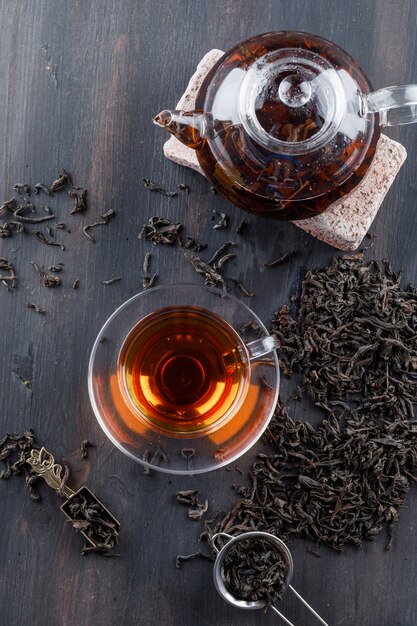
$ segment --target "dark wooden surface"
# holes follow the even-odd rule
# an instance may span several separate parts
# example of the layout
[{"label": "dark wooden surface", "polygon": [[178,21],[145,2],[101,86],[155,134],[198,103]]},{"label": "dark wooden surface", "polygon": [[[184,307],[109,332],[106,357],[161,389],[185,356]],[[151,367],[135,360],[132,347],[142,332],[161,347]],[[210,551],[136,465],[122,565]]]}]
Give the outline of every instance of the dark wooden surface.
[{"label": "dark wooden surface", "polygon": [[[0,7],[0,199],[8,198],[14,182],[51,182],[62,164],[90,191],[88,215],[68,216],[69,199],[58,195],[50,203],[73,232],[56,231],[66,250],[44,246],[29,234],[0,240],[0,255],[14,261],[19,277],[18,289],[8,292],[0,285],[0,431],[33,427],[50,450],[71,461],[73,485],[88,484],[123,522],[119,559],[80,556],[81,540],[65,522],[55,495],[45,487],[40,505],[28,500],[22,480],[0,483],[0,626],[34,626],[233,625],[272,624],[280,621],[271,614],[247,613],[230,607],[215,593],[208,562],[194,562],[176,571],[175,554],[195,551],[200,526],[186,519],[186,509],[175,504],[174,493],[180,488],[197,488],[210,499],[212,510],[230,506],[239,473],[221,470],[207,476],[175,478],[156,474],[149,476],[108,442],[92,415],[87,392],[87,363],[92,344],[102,324],[118,305],[141,289],[142,255],[151,249],[159,283],[197,280],[180,249],[154,249],[136,235],[149,216],[160,214],[186,223],[186,233],[208,242],[211,250],[230,237],[232,231],[212,230],[212,209],[226,210],[234,228],[244,214],[209,192],[202,177],[166,161],[161,154],[165,135],[149,122],[158,110],[174,105],[203,54],[213,47],[226,49],[247,36],[274,29],[299,29],[323,35],[350,51],[363,65],[375,87],[417,81],[417,4],[415,0],[287,1],[262,0],[124,1],[2,0]],[[341,556],[323,548],[320,559],[311,555],[302,541],[291,545],[295,561],[294,584],[333,626],[417,626],[417,495],[413,491],[401,516],[391,553],[384,552],[386,537],[382,536],[359,552],[351,549]],[[247,236],[241,243],[236,271],[256,294],[250,304],[266,323],[297,286],[301,267],[327,263],[335,252],[288,223],[274,223],[251,218]],[[417,125],[390,129],[388,134],[405,145],[409,155],[371,230],[379,234],[369,255],[391,259],[395,268],[403,268],[405,282],[417,280],[416,228],[417,192]],[[51,291],[42,287],[31,265],[32,259],[43,265],[64,261],[63,286]],[[151,193],[141,186],[143,176],[159,180],[169,189],[182,180],[191,186],[193,192],[170,199]],[[82,226],[111,208],[118,216],[107,228],[97,229],[95,246],[82,235]],[[262,263],[294,247],[300,252],[292,261],[265,272]],[[298,625],[313,624],[292,601],[287,609]],[[79,445],[86,437],[96,444],[87,462],[80,459]],[[25,307],[27,301],[34,301],[48,311],[44,317]],[[122,281],[106,287],[101,280],[121,275]],[[257,453],[255,448],[241,463],[248,465]],[[71,289],[76,277],[80,280],[78,290]],[[31,391],[20,379],[31,380]]]}]

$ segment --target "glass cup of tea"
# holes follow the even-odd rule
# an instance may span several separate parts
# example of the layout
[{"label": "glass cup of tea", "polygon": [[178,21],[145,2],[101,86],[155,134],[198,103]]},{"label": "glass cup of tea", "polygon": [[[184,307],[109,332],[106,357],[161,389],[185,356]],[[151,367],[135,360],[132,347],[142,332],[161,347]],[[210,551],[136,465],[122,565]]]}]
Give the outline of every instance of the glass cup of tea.
[{"label": "glass cup of tea", "polygon": [[126,455],[152,469],[175,474],[193,474],[210,471],[232,462],[246,452],[260,437],[270,421],[277,401],[279,385],[279,367],[275,350],[277,342],[250,308],[229,294],[210,287],[192,284],[175,284],[155,288],[139,293],[120,306],[105,323],[94,344],[89,363],[88,381],[89,395],[97,420],[110,440]]}]

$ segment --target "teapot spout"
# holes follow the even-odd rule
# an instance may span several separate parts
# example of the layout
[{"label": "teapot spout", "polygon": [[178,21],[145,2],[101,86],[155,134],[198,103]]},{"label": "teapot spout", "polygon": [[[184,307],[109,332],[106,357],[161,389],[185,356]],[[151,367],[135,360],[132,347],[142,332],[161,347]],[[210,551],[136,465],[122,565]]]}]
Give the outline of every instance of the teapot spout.
[{"label": "teapot spout", "polygon": [[185,145],[190,148],[197,150],[201,148],[205,143],[204,132],[204,119],[203,114],[195,111],[191,112],[172,110],[163,110],[152,119],[153,123],[160,127],[163,127]]}]

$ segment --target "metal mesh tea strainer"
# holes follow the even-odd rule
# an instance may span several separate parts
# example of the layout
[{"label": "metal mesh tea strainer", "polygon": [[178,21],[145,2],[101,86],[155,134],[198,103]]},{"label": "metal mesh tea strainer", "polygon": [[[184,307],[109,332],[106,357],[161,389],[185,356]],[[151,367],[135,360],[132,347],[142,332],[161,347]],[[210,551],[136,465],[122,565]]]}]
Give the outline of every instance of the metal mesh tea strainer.
[{"label": "metal mesh tea strainer", "polygon": [[[228,589],[224,581],[223,568],[224,560],[230,549],[243,540],[262,540],[271,544],[274,549],[279,553],[286,567],[285,580],[285,589],[289,589],[309,610],[324,626],[329,626],[318,614],[290,584],[293,574],[293,561],[292,556],[288,548],[284,542],[272,534],[258,531],[243,533],[234,537],[226,533],[221,532],[214,535],[212,540],[213,546],[217,553],[213,573],[215,586],[220,595],[228,602],[234,606],[244,609],[253,610],[264,608],[267,603],[263,600],[251,601],[238,598],[233,595]],[[275,606],[271,605],[272,610],[289,626],[294,626]],[[219,539],[227,542],[222,547],[218,547],[217,543]]]}]

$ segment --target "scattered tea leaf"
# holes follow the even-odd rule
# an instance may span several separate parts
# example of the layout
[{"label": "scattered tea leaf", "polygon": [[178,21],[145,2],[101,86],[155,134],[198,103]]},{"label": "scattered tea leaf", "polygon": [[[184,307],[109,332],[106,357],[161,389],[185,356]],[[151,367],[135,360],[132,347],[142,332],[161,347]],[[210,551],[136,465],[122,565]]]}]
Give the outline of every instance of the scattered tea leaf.
[{"label": "scattered tea leaf", "polygon": [[105,285],[111,285],[121,280],[121,277],[113,277],[113,278],[106,280],[100,281]]},{"label": "scattered tea leaf", "polygon": [[141,232],[139,233],[138,238],[152,241],[154,245],[160,244],[171,245],[177,245],[182,246],[182,242],[179,234],[182,228],[181,224],[172,222],[170,219],[155,216],[148,219],[148,224],[145,224]]},{"label": "scattered tea leaf", "polygon": [[17,280],[17,276],[14,268],[12,264],[7,260],[1,257],[0,258],[0,281],[8,290],[12,289],[16,287]]},{"label": "scattered tea leaf", "polygon": [[44,216],[36,217],[29,217],[22,214],[28,211],[35,212],[35,208],[32,203],[25,203],[20,205],[14,210],[13,214],[16,220],[30,224],[35,224],[43,222],[52,219],[55,217],[53,214],[48,214]]},{"label": "scattered tea leaf", "polygon": [[42,191],[46,193],[48,195],[50,195],[50,191],[48,187],[45,184],[41,183],[36,183],[34,186],[35,193],[36,195],[40,193],[40,191]]},{"label": "scattered tea leaf", "polygon": [[69,197],[73,200],[73,207],[70,213],[73,214],[85,211],[87,207],[86,208],[86,203],[87,189],[81,189],[79,195],[74,191],[69,191],[68,193]]},{"label": "scattered tea leaf", "polygon": [[200,550],[195,553],[187,555],[177,555],[176,560],[176,568],[181,570],[183,562],[187,562],[193,560],[197,558],[201,558],[207,560],[214,561],[216,557],[212,554],[208,554],[202,553]]},{"label": "scattered tea leaf", "polygon": [[176,188],[186,191],[187,194],[190,193],[190,188],[187,184],[183,183],[178,183]]},{"label": "scattered tea leaf", "polygon": [[249,297],[253,297],[255,294],[247,289],[240,280],[239,280],[235,278],[231,278],[228,280],[230,280],[237,285],[240,290],[245,296]]},{"label": "scattered tea leaf", "polygon": [[193,466],[193,462],[192,460],[195,456],[197,451],[193,448],[182,448],[181,453],[182,457],[186,460],[187,466],[188,471],[191,471]]},{"label": "scattered tea leaf", "polygon": [[236,254],[230,253],[228,253],[219,259],[213,266],[214,269],[217,270],[221,268],[225,263],[232,259],[236,257]]},{"label": "scattered tea leaf", "polygon": [[73,282],[72,287],[74,290],[78,289],[79,284],[79,280],[78,278]]},{"label": "scattered tea leaf", "polygon": [[88,448],[91,447],[95,447],[93,446],[95,445],[88,440],[86,439],[81,442],[80,451],[81,449],[81,457],[84,461],[85,460],[88,458]]},{"label": "scattered tea leaf", "polygon": [[220,216],[220,220],[213,226],[213,229],[216,229],[227,228],[228,224],[228,218],[226,214],[224,213],[220,213],[217,211],[215,211],[216,214]]},{"label": "scattered tea leaf", "polygon": [[28,185],[26,184],[20,183],[16,183],[13,187],[13,189],[19,196],[24,197],[28,195],[30,195],[30,189]]},{"label": "scattered tea leaf", "polygon": [[248,221],[242,220],[240,224],[236,227],[235,232],[238,234],[242,235],[246,229],[249,223],[247,222]]},{"label": "scattered tea leaf", "polygon": [[38,240],[47,245],[55,246],[60,247],[63,252],[65,250],[65,246],[61,243],[56,241],[52,238],[49,238],[45,236],[42,232],[38,231],[34,233]]},{"label": "scattered tea leaf", "polygon": [[218,248],[212,256],[207,263],[212,266],[217,260],[219,258],[230,248],[230,247],[238,245],[232,241],[227,241]]},{"label": "scattered tea leaf", "polygon": [[90,229],[101,225],[105,225],[114,218],[116,214],[114,210],[110,210],[101,216],[101,221],[90,224],[83,227],[83,231],[85,235],[88,239],[94,243],[95,243],[95,239],[94,238],[88,231]]},{"label": "scattered tea leaf", "polygon": [[295,250],[290,250],[274,260],[270,262],[264,263],[264,267],[270,268],[275,266],[283,262],[295,254]]},{"label": "scattered tea leaf", "polygon": [[195,252],[199,252],[207,248],[207,244],[202,244],[197,242],[194,238],[188,236],[186,237],[187,241],[184,245],[184,248],[193,250]]},{"label": "scattered tea leaf", "polygon": [[57,286],[61,284],[61,280],[59,277],[52,274],[47,274],[44,269],[44,268],[39,266],[36,262],[31,261],[31,263],[38,274],[41,282],[44,286],[49,288]]},{"label": "scattered tea leaf", "polygon": [[152,274],[154,275],[143,277],[142,282],[143,289],[149,289],[153,287],[157,278],[157,274]]},{"label": "scattered tea leaf", "polygon": [[185,258],[189,260],[196,272],[204,275],[205,279],[205,284],[213,287],[218,285],[222,286],[223,291],[228,291],[228,287],[225,281],[222,276],[207,263],[197,256],[186,253]]},{"label": "scattered tea leaf", "polygon": [[71,180],[69,175],[67,171],[63,168],[62,168],[60,173],[56,179],[53,182],[50,187],[50,192],[54,192],[59,190],[66,186],[67,184],[71,184]]},{"label": "scattered tea leaf", "polygon": [[198,491],[189,490],[185,491],[181,491],[177,492],[176,496],[176,500],[181,503],[189,507],[188,512],[188,517],[196,521],[200,520],[204,514],[208,509],[208,500],[206,499],[202,503],[198,498]]},{"label": "scattered tea leaf", "polygon": [[149,252],[147,252],[144,257],[143,266],[143,271],[145,274],[148,273],[149,269],[150,269],[151,253]]},{"label": "scattered tea leaf", "polygon": [[8,211],[13,212],[15,204],[16,204],[16,199],[13,197],[8,200],[7,200],[0,205],[0,216],[8,212]]},{"label": "scattered tea leaf", "polygon": [[154,182],[149,179],[143,178],[143,183],[145,187],[151,191],[156,192],[168,197],[172,197],[177,196],[177,192],[173,191],[168,191],[161,187],[161,186]]},{"label": "scattered tea leaf", "polygon": [[9,237],[11,236],[13,231],[20,233],[24,231],[24,225],[18,222],[14,221],[9,221],[0,226],[0,237],[4,238]]},{"label": "scattered tea leaf", "polygon": [[33,303],[27,302],[26,306],[31,309],[35,310],[37,313],[41,314],[45,314],[46,312],[46,311],[37,305]]}]

